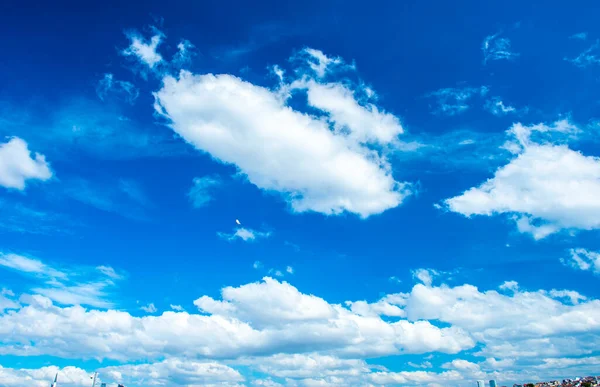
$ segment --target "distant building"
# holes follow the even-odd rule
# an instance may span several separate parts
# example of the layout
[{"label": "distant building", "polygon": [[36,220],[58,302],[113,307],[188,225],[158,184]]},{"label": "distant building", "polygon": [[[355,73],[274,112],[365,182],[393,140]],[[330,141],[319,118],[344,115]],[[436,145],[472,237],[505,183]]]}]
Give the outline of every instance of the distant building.
[{"label": "distant building", "polygon": [[485,387],[485,381],[483,380],[478,380],[477,383],[477,387]]},{"label": "distant building", "polygon": [[489,383],[489,387],[497,387],[497,385],[495,380],[490,380]]}]

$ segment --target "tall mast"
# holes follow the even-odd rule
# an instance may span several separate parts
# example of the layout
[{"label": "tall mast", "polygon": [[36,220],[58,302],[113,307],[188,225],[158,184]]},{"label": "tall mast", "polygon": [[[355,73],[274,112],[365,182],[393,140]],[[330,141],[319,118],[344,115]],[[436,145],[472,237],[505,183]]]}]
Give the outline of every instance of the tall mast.
[{"label": "tall mast", "polygon": [[95,387],[97,377],[98,373],[96,372],[94,372],[93,381],[92,387]]}]

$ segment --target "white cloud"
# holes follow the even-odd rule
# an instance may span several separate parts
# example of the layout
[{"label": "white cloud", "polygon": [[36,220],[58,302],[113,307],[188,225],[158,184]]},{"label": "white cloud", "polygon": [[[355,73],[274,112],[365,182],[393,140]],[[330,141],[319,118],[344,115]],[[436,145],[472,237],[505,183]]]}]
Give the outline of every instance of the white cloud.
[{"label": "white cloud", "polygon": [[[365,146],[359,141],[375,141],[381,144],[402,130],[398,120],[371,104],[361,105],[353,97],[352,91],[337,84],[320,85],[315,79],[303,78],[304,85],[311,85],[308,91],[313,93],[313,101],[330,120],[296,110],[287,105],[290,90],[300,91],[298,84],[287,87],[288,93],[255,85],[227,74],[213,75],[195,75],[182,70],[178,78],[166,76],[161,89],[155,93],[157,111],[168,119],[172,128],[187,141],[220,162],[235,165],[249,181],[264,190],[281,194],[289,203],[295,212],[315,211],[325,214],[339,214],[346,211],[365,217],[396,207],[410,194],[410,184],[394,181],[389,162],[374,149]],[[334,94],[334,100],[323,100],[322,93]],[[336,128],[347,127],[349,131],[332,130]]]},{"label": "white cloud", "polygon": [[425,97],[435,98],[437,106],[431,111],[435,114],[453,116],[464,112],[470,108],[469,102],[476,96],[483,96],[487,94],[488,89],[485,85],[481,87],[443,88],[433,92],[428,93]]},{"label": "white cloud", "polygon": [[292,266],[287,266],[286,268],[286,272],[290,274],[293,274],[294,272],[294,270]]},{"label": "white cloud", "polygon": [[570,149],[565,145],[560,145],[544,142],[537,142],[532,139],[533,135],[550,133],[569,134],[579,130],[564,119],[550,126],[542,124],[530,126],[524,126],[519,123],[513,125],[508,133],[514,140],[507,143],[504,147],[517,155],[508,164],[498,169],[494,176],[479,186],[471,188],[458,196],[445,200],[446,208],[469,217],[476,215],[491,216],[497,214],[510,214],[516,222],[519,231],[532,234],[537,240],[564,229],[577,229],[588,230],[600,228],[600,158],[586,155]]},{"label": "white cloud", "polygon": [[103,102],[109,94],[113,94],[120,98],[122,98],[129,103],[133,104],[133,102],[139,97],[139,90],[131,83],[114,79],[114,75],[110,73],[106,73],[102,79],[98,83],[96,87],[96,94]]},{"label": "white cloud", "polygon": [[570,257],[561,259],[563,263],[576,269],[586,271],[590,271],[596,274],[600,274],[600,253],[591,251],[582,248],[570,249]]},{"label": "white cloud", "polygon": [[[166,312],[157,316],[132,317],[128,312],[87,310],[78,306],[64,308],[41,296],[32,296],[28,304],[0,314],[0,354],[34,355],[51,354],[58,357],[112,359],[123,362],[134,362],[98,369],[102,382],[146,385],[150,380],[175,386],[197,385],[226,386],[243,383],[259,386],[276,386],[274,379],[291,386],[378,386],[394,384],[421,385],[435,383],[447,386],[457,386],[473,379],[523,380],[552,374],[551,367],[559,368],[561,373],[587,372],[599,363],[592,355],[600,343],[600,300],[589,300],[571,290],[522,291],[516,283],[508,281],[504,287],[512,289],[508,295],[492,291],[481,291],[470,285],[452,287],[415,285],[410,293],[390,294],[373,304],[360,301],[347,303],[352,309],[330,303],[316,296],[302,293],[288,283],[266,278],[261,282],[223,288],[221,300],[203,296],[194,302],[203,314]],[[391,372],[380,366],[366,362],[364,358],[435,351],[455,353],[472,348],[476,342],[480,345],[478,355],[486,359],[478,363],[457,357],[442,365],[444,372],[416,371]],[[63,375],[62,385],[73,387],[82,381],[69,375],[86,375],[85,370],[46,368],[37,370],[0,369],[0,384],[21,387],[16,381],[29,380],[28,386],[47,381],[58,371]],[[409,363],[412,367],[428,369],[433,365],[424,357],[422,362]],[[249,381],[242,377],[236,367],[250,368]],[[448,328],[438,328],[426,320],[439,322]]]},{"label": "white cloud", "polygon": [[572,63],[576,66],[582,68],[588,67],[592,65],[596,65],[600,64],[600,40],[598,40],[588,48],[582,52],[575,58],[569,58],[565,57],[564,60]]},{"label": "white cloud", "polygon": [[155,35],[151,37],[149,41],[144,38],[136,32],[131,32],[125,33],[130,41],[130,45],[127,49],[123,50],[123,55],[128,56],[134,56],[142,63],[146,65],[151,69],[163,61],[162,56],[156,51],[163,38],[163,34],[159,31],[155,30]]},{"label": "white cloud", "polygon": [[51,300],[41,296],[32,296],[27,306],[0,315],[1,354],[30,355],[51,354],[58,357],[77,358],[97,357],[123,361],[148,360],[176,356],[217,358],[304,352],[308,349],[328,352],[332,355],[377,357],[401,353],[423,353],[433,351],[454,353],[473,347],[474,342],[466,332],[454,327],[439,328],[426,321],[385,321],[377,316],[361,316],[342,306],[329,303],[322,298],[301,293],[294,286],[266,277],[264,281],[236,287],[227,287],[222,290],[222,300],[217,300],[203,295],[193,303],[204,313],[198,314],[166,311],[157,316],[135,317],[126,312],[114,310],[87,310],[79,306],[61,307],[54,305]]},{"label": "white cloud", "polygon": [[502,116],[506,115],[510,113],[516,113],[517,109],[510,105],[506,106],[502,100],[498,97],[493,97],[485,102],[484,108],[494,115],[498,116]]},{"label": "white cloud", "polygon": [[182,306],[178,305],[170,304],[170,308],[175,311],[180,312],[184,311],[184,308]]},{"label": "white cloud", "polygon": [[500,60],[512,60],[519,56],[519,54],[511,51],[511,44],[509,39],[507,38],[500,37],[500,33],[498,33],[493,35],[487,36],[484,40],[482,44],[482,49],[484,57],[484,65],[489,61]]},{"label": "white cloud", "polygon": [[[107,300],[108,293],[107,289],[115,285],[115,280],[123,279],[122,275],[116,273],[110,266],[100,266],[96,268],[82,267],[70,268],[66,270],[59,270],[48,265],[37,259],[15,254],[6,254],[0,253],[0,266],[15,270],[22,274],[32,275],[39,283],[29,290],[33,293],[63,305],[88,305],[100,308],[111,308],[114,304]],[[31,301],[31,296],[25,295],[25,301]],[[103,277],[97,278],[97,272],[102,273]]]},{"label": "white cloud", "polygon": [[354,91],[339,83],[331,83],[323,84],[313,81],[304,82],[300,81],[291,85],[297,89],[306,89],[309,105],[328,113],[336,131],[343,132],[348,130],[350,138],[359,143],[376,143],[385,145],[396,140],[404,131],[398,118],[392,114],[381,111],[372,103],[359,104]]},{"label": "white cloud", "polygon": [[174,56],[171,64],[177,68],[181,68],[190,64],[192,57],[196,54],[192,50],[195,48],[193,44],[187,40],[182,40],[177,46],[178,51]]},{"label": "white cloud", "polygon": [[27,180],[37,180],[46,181],[52,177],[52,173],[44,155],[36,152],[33,158],[26,142],[18,137],[12,137],[5,143],[0,143],[0,186],[24,191]]},{"label": "white cloud", "polygon": [[197,177],[193,179],[193,185],[189,192],[188,191],[188,196],[194,208],[200,208],[206,206],[209,202],[213,200],[213,196],[212,192],[214,188],[218,186],[222,183],[220,179],[216,177],[208,176],[202,177]]},{"label": "white cloud", "polygon": [[339,57],[332,58],[327,56],[320,50],[309,48],[305,48],[299,53],[299,57],[300,57],[306,60],[309,66],[316,75],[317,77],[322,78],[326,75],[327,72],[331,71],[337,67],[345,65],[343,59]]},{"label": "white cloud", "polygon": [[234,241],[232,240],[240,239],[245,242],[249,242],[254,241],[261,238],[267,238],[271,236],[271,232],[263,232],[254,230],[247,228],[241,227],[237,227],[234,232],[230,234],[221,232],[216,233],[218,236],[229,241]]},{"label": "white cloud", "polygon": [[263,264],[259,261],[255,261],[253,264],[253,268],[256,269],[262,268],[263,266]]},{"label": "white cloud", "polygon": [[506,281],[501,285],[500,284],[499,289],[504,290],[509,290],[514,292],[518,291],[518,283],[515,281]]},{"label": "white cloud", "polygon": [[148,313],[152,314],[157,312],[157,309],[153,303],[149,303],[148,305],[142,306],[139,308],[142,310],[147,313]]}]

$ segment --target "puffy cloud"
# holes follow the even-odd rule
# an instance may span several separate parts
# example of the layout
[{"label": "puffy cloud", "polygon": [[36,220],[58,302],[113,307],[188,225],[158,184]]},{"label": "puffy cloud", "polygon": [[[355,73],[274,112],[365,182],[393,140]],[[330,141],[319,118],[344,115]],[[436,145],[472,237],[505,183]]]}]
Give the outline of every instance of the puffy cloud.
[{"label": "puffy cloud", "polygon": [[437,106],[431,111],[435,114],[453,116],[464,112],[469,109],[470,105],[469,104],[470,100],[476,96],[483,96],[487,94],[488,89],[485,85],[481,87],[443,88],[433,92],[428,93],[425,97],[435,98]]},{"label": "puffy cloud", "polygon": [[[247,82],[227,74],[212,74],[196,75],[182,70],[177,78],[170,76],[163,77],[163,87],[155,94],[157,111],[168,119],[171,127],[189,143],[222,163],[235,165],[251,182],[263,190],[280,193],[290,204],[295,212],[315,211],[325,214],[339,214],[345,211],[367,217],[397,206],[410,194],[410,184],[395,181],[388,161],[375,149],[364,144],[373,142],[381,146],[392,142],[402,129],[398,119],[369,103],[360,103],[354,91],[338,83],[323,84],[306,75],[301,79],[273,90]],[[321,112],[321,116],[310,115],[286,105],[290,93],[306,90],[310,104]]]},{"label": "puffy cloud", "polygon": [[268,238],[271,234],[271,232],[262,232],[242,227],[237,227],[234,232],[230,234],[221,232],[218,232],[217,235],[222,238],[227,240],[232,241],[236,239],[240,239],[246,242],[250,242],[260,238]]},{"label": "puffy cloud", "polygon": [[426,321],[411,322],[403,320],[388,323],[377,316],[361,316],[342,306],[329,303],[321,298],[301,293],[288,283],[266,278],[261,282],[223,288],[221,301],[204,296],[194,302],[204,314],[166,312],[158,316],[135,317],[126,312],[111,310],[87,310],[80,306],[62,307],[55,305],[47,297],[32,296],[28,304],[17,310],[9,310],[0,315],[0,354],[31,355],[51,354],[68,358],[96,357],[128,361],[169,357],[188,357],[231,358],[282,353],[300,353],[308,351],[328,351],[331,355],[358,356],[381,356],[402,353],[423,353],[433,351],[455,353],[473,347],[474,343],[471,337],[461,329],[453,327],[439,328]]},{"label": "puffy cloud", "polygon": [[516,140],[507,142],[504,146],[517,155],[508,164],[498,169],[494,176],[479,186],[470,189],[458,196],[445,200],[446,208],[469,217],[476,215],[510,214],[516,222],[519,231],[532,234],[535,239],[540,239],[563,229],[579,229],[588,230],[600,228],[600,157],[586,156],[563,145],[534,141],[531,137],[555,132],[566,135],[579,130],[567,121],[561,120],[551,126],[540,124],[527,127],[519,123],[512,126],[508,133]]},{"label": "puffy cloud", "polygon": [[431,269],[425,269],[421,268],[421,269],[414,270],[412,273],[414,278],[417,279],[427,286],[431,286],[431,285],[433,281],[433,277],[437,276],[440,274],[438,271]]},{"label": "puffy cloud", "polygon": [[308,104],[316,108],[328,113],[335,129],[340,132],[349,131],[349,138],[360,143],[371,143],[387,144],[394,141],[404,131],[398,118],[392,114],[381,111],[372,103],[359,104],[355,95],[355,91],[339,83],[331,83],[323,84],[313,81],[306,82],[295,82],[292,87],[307,90]]},{"label": "puffy cloud", "polygon": [[484,65],[489,61],[500,60],[512,60],[518,57],[519,54],[511,51],[511,43],[508,38],[500,37],[500,33],[496,33],[496,34],[488,36],[485,38],[482,44],[482,49],[484,57]]},{"label": "puffy cloud", "polygon": [[576,269],[586,271],[590,271],[596,274],[600,274],[600,253],[591,251],[581,248],[571,249],[569,258],[562,258],[561,262]]},{"label": "puffy cloud", "polygon": [[337,67],[344,65],[343,59],[339,57],[331,58],[324,54],[321,50],[309,48],[306,48],[298,53],[298,57],[307,61],[308,64],[312,71],[315,73],[317,77],[322,78],[325,76],[327,72],[331,71]]},{"label": "puffy cloud", "polygon": [[151,69],[163,61],[162,56],[156,51],[163,38],[163,34],[159,31],[155,29],[155,35],[148,40],[145,39],[136,32],[131,32],[125,33],[130,41],[130,46],[121,52],[126,56],[133,56],[139,60],[142,63],[146,65]]},{"label": "puffy cloud", "polygon": [[0,186],[24,191],[27,180],[38,180],[45,181],[51,178],[53,174],[46,160],[44,155],[36,152],[33,158],[26,142],[20,138],[16,137],[12,137],[5,143],[0,143]]},{"label": "puffy cloud", "polygon": [[188,191],[188,196],[194,208],[200,208],[206,206],[209,202],[213,200],[212,190],[221,184],[221,180],[219,178],[210,176],[205,176],[203,177],[197,177],[193,179],[193,185],[189,192]]}]

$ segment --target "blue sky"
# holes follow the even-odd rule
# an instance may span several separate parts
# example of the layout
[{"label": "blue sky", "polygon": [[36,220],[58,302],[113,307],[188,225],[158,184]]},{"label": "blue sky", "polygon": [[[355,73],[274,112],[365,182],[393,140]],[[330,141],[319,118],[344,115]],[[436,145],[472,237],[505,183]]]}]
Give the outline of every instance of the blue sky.
[{"label": "blue sky", "polygon": [[600,242],[599,80],[600,76],[600,31],[592,2],[460,2],[412,1],[371,4],[338,1],[289,4],[264,1],[249,7],[241,2],[150,2],[141,5],[113,3],[6,4],[0,16],[0,49],[0,243],[0,384],[8,386],[46,386],[57,371],[62,386],[83,386],[95,370],[108,386],[157,384],[167,386],[337,386],[386,385],[471,386],[476,379],[496,379],[506,384],[596,373],[600,359]]}]

